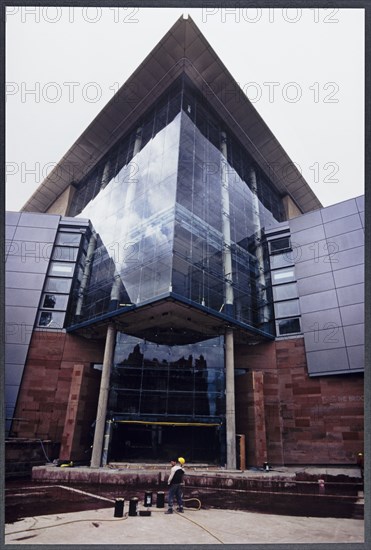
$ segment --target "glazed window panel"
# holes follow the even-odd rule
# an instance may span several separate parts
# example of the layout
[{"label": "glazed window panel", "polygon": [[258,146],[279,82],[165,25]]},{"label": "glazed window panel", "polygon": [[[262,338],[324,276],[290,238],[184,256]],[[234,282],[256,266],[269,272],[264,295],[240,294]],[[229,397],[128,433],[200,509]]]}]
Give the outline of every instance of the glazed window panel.
[{"label": "glazed window panel", "polygon": [[289,301],[276,303],[275,306],[276,317],[283,317],[292,316],[300,314],[299,305],[299,304],[298,300],[291,300]]},{"label": "glazed window panel", "polygon": [[60,277],[72,277],[75,268],[75,264],[71,263],[67,263],[59,262],[52,261],[50,265],[49,271],[49,275],[56,275]]},{"label": "glazed window panel", "polygon": [[63,246],[74,246],[78,247],[80,243],[81,239],[81,235],[80,233],[58,232],[56,239],[56,245]]},{"label": "glazed window panel", "polygon": [[41,307],[47,309],[66,310],[68,302],[69,296],[67,295],[61,295],[55,294],[47,293],[43,295]]},{"label": "glazed window panel", "polygon": [[290,282],[295,280],[295,275],[294,268],[290,269],[281,269],[276,271],[272,271],[271,275],[273,284],[278,284]]},{"label": "glazed window panel", "polygon": [[142,391],[140,401],[140,413],[145,414],[162,415],[167,413],[168,403],[168,396],[167,392],[151,391]]},{"label": "glazed window panel", "polygon": [[46,282],[45,289],[46,291],[51,292],[64,293],[68,294],[70,291],[71,286],[72,282],[72,279],[62,279],[54,277],[48,277]]},{"label": "glazed window panel", "polygon": [[52,255],[52,259],[55,260],[68,261],[72,261],[70,262],[76,261],[78,253],[78,248],[67,246],[55,246],[53,249]]},{"label": "glazed window panel", "polygon": [[279,321],[277,321],[277,331],[278,335],[286,335],[290,334],[299,333],[301,332],[300,319],[298,318],[293,318],[289,319],[283,319]]},{"label": "glazed window panel", "polygon": [[294,298],[298,296],[297,286],[296,283],[288,283],[290,284],[286,284],[273,287],[273,294],[274,300],[278,301],[281,300],[286,300],[292,298]]},{"label": "glazed window panel", "polygon": [[65,312],[45,311],[40,311],[38,317],[37,326],[52,329],[62,329],[64,324]]}]

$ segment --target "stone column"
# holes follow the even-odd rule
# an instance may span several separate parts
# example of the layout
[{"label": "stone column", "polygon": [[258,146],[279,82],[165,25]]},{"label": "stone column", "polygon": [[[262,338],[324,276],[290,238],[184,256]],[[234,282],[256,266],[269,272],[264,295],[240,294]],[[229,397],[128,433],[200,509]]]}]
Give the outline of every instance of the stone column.
[{"label": "stone column", "polygon": [[106,418],[110,379],[110,375],[113,358],[116,335],[116,329],[114,323],[108,324],[104,354],[103,365],[98,404],[95,429],[91,462],[91,468],[99,468],[101,464]]}]

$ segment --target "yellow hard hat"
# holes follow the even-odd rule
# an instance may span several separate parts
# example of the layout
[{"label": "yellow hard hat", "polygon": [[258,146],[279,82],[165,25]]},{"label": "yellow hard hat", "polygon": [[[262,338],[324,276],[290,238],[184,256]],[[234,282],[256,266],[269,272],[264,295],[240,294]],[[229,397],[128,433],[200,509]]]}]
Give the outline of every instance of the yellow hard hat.
[{"label": "yellow hard hat", "polygon": [[183,465],[185,463],[185,459],[183,457],[179,457],[178,460],[179,463]]}]

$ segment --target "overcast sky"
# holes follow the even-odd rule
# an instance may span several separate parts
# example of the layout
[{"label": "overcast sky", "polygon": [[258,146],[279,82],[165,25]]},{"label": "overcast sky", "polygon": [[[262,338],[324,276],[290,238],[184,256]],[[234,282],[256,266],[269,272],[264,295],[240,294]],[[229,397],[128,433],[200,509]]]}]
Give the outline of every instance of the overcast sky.
[{"label": "overcast sky", "polygon": [[190,15],[299,169],[324,206],[360,195],[364,190],[364,9],[229,9],[111,8],[9,7],[7,11],[6,62],[7,95],[6,142],[7,168],[6,201],[8,210],[19,210],[42,181],[94,118],[173,24],[184,12]]}]

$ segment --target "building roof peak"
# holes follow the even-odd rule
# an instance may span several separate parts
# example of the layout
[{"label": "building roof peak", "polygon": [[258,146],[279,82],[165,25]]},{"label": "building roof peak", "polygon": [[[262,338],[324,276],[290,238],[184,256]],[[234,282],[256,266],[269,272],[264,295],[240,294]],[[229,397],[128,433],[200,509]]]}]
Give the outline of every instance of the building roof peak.
[{"label": "building roof peak", "polygon": [[[21,210],[46,212],[53,203],[71,184],[71,166],[75,182],[80,181],[86,174],[87,167],[91,167],[103,157],[114,143],[124,135],[177,77],[184,72],[207,98],[212,107],[217,111],[225,124],[247,150],[260,167],[266,172],[272,182],[282,195],[289,195],[301,211],[305,212],[322,207],[320,202],[280,144],[190,16],[183,14],[173,25],[67,152],[55,168],[45,179]],[[289,166],[290,181],[287,181],[287,172]]]}]

